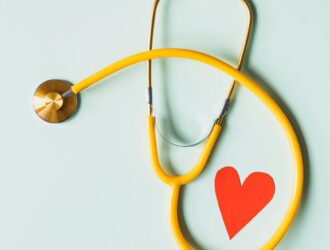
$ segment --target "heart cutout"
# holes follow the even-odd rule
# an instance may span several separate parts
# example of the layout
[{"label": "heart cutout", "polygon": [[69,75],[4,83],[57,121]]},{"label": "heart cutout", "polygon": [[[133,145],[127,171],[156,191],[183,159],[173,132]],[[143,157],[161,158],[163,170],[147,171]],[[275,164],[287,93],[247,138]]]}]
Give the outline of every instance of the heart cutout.
[{"label": "heart cutout", "polygon": [[217,172],[215,179],[215,191],[219,207],[230,240],[255,217],[273,198],[275,191],[275,184],[273,178],[268,174],[260,172],[254,172],[249,175],[241,186],[240,178],[235,168],[231,167],[224,167]]}]

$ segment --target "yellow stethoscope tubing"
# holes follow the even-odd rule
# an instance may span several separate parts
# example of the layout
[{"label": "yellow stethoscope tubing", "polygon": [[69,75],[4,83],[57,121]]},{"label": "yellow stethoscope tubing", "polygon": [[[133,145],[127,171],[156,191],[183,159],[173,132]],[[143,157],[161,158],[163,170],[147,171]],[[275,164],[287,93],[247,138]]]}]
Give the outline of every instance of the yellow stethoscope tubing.
[{"label": "yellow stethoscope tubing", "polygon": [[178,243],[182,249],[187,250],[191,249],[191,248],[185,239],[181,231],[180,226],[178,215],[178,207],[180,188],[181,186],[190,182],[197,178],[203,170],[208,160],[214,146],[221,131],[221,127],[219,124],[215,123],[213,128],[206,142],[203,150],[197,163],[193,169],[189,172],[181,176],[172,176],[166,173],[163,169],[159,161],[157,149],[156,133],[155,124],[155,116],[148,116],[148,128],[150,144],[150,149],[152,161],[152,165],[158,177],[164,182],[172,186],[173,187],[172,194],[170,209],[170,219],[173,233]]},{"label": "yellow stethoscope tubing", "polygon": [[214,146],[217,140],[219,134],[221,130],[221,125],[215,124],[206,142],[200,157],[196,165],[191,171],[186,174],[179,176],[172,176],[166,173],[163,169],[160,163],[158,155],[156,136],[155,121],[155,116],[148,116],[148,128],[150,144],[150,148],[152,160],[152,164],[156,173],[161,180],[166,183],[173,186],[176,185],[184,185],[191,182],[200,175],[204,168],[206,164]]},{"label": "yellow stethoscope tubing", "polygon": [[[100,80],[122,69],[137,63],[153,59],[170,57],[192,59],[212,66],[224,72],[243,85],[258,97],[270,110],[279,122],[286,133],[290,145],[294,160],[294,182],[293,189],[289,206],[280,225],[272,236],[261,249],[272,249],[278,244],[285,234],[291,224],[298,209],[301,198],[303,185],[303,161],[300,146],[296,135],[292,126],[282,110],[270,96],[259,86],[252,80],[239,71],[228,64],[214,57],[200,52],[183,49],[173,49],[160,49],[143,52],[130,56],[108,66],[83,80],[72,86],[72,91],[77,94]],[[186,250],[188,246],[181,234],[177,218],[172,217],[176,215],[171,214],[172,225],[175,224],[173,229],[180,244]],[[156,174],[161,174],[165,179],[171,183],[170,179],[173,178],[173,184],[177,178],[162,174],[166,173],[157,167]],[[151,136],[150,141],[150,147],[153,148],[157,147],[156,142]],[[171,211],[178,208],[173,208],[174,202],[172,202]],[[153,150],[152,155],[157,153],[157,150]],[[184,178],[193,178],[189,175]],[[178,186],[174,185],[174,189],[179,188]],[[153,158],[159,156],[152,156]],[[189,172],[193,174],[194,172]],[[176,198],[178,199],[178,194]]]}]

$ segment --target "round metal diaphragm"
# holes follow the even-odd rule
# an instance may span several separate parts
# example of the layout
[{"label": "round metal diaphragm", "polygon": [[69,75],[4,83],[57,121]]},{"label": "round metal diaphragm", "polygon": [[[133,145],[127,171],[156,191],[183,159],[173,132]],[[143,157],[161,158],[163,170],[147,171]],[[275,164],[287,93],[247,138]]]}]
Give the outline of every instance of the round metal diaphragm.
[{"label": "round metal diaphragm", "polygon": [[71,86],[68,82],[60,80],[48,80],[39,85],[34,94],[33,102],[35,111],[39,117],[48,122],[53,123],[59,123],[64,121],[74,114],[77,109],[78,101],[77,95],[73,93],[66,94],[71,90]]}]

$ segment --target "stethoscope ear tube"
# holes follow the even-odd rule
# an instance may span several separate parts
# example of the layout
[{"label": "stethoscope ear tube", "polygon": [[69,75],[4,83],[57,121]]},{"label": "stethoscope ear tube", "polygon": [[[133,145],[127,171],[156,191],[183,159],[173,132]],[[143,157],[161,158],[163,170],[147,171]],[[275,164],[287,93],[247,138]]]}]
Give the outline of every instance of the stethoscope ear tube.
[{"label": "stethoscope ear tube", "polygon": [[[253,17],[253,10],[251,5],[248,0],[242,0],[242,3],[246,11],[247,17],[247,21],[246,30],[241,49],[237,64],[237,69],[240,70],[242,66],[244,58],[245,58],[250,38],[251,37],[254,18]],[[226,99],[224,104],[215,122],[221,125],[225,117],[232,101],[235,88],[236,88],[237,83],[235,79],[233,79],[227,93]],[[153,80],[152,73],[152,60],[148,60],[148,82],[147,86],[148,100],[148,115],[154,115],[154,111],[152,93]],[[160,0],[154,0],[149,30],[148,50],[153,50],[154,34],[155,30],[156,16]],[[197,141],[184,144],[181,144],[173,142],[168,138],[160,131],[159,127],[156,126],[156,130],[161,137],[162,137],[164,141],[171,145],[179,147],[189,147],[194,146],[203,142],[209,135],[203,137]]]}]

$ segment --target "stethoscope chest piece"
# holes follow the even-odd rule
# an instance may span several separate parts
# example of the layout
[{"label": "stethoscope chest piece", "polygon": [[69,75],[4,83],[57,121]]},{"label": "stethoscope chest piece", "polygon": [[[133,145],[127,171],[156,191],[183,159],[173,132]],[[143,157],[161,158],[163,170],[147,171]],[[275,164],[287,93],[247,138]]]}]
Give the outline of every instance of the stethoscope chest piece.
[{"label": "stethoscope chest piece", "polygon": [[71,88],[71,84],[65,81],[61,80],[57,80],[48,80],[39,85],[34,94],[33,103],[35,111],[40,118],[48,122],[53,123],[58,123],[62,122],[66,120],[74,114],[77,109],[78,103],[78,99],[77,95],[72,92]]}]

